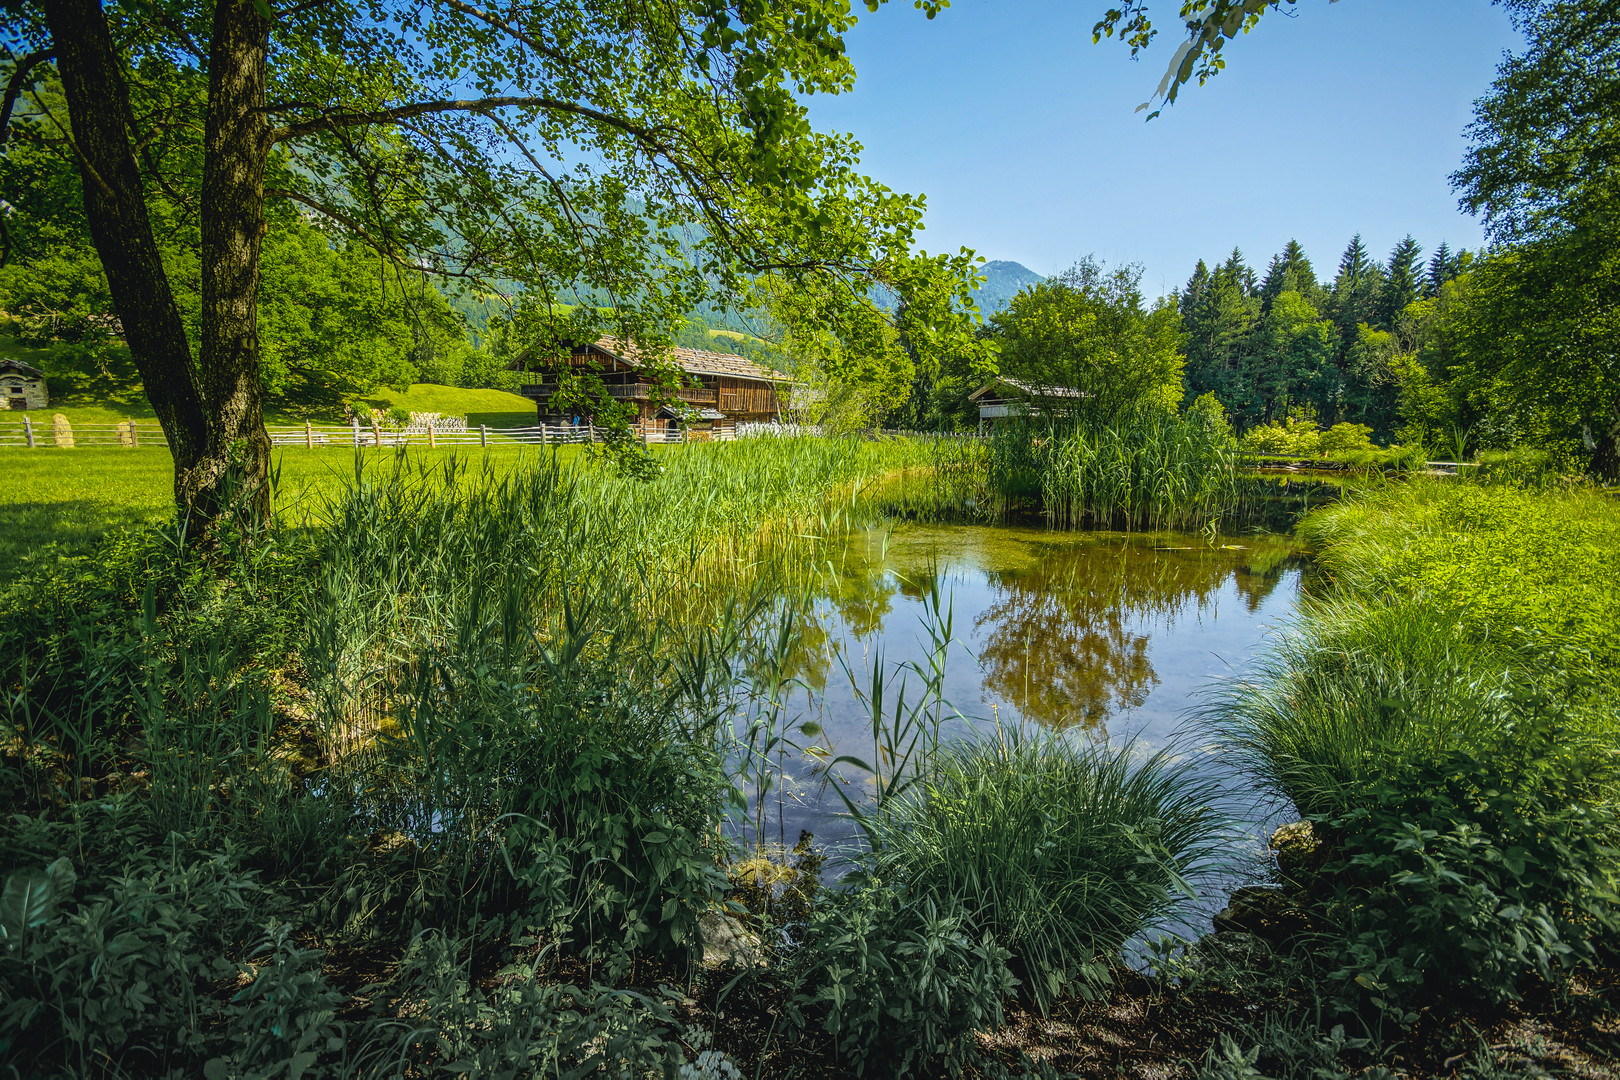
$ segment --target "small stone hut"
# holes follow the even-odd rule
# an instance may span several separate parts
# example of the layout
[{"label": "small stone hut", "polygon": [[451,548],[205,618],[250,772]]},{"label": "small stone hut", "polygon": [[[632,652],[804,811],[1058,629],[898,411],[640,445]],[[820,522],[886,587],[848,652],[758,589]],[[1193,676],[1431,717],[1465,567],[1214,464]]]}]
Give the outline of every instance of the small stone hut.
[{"label": "small stone hut", "polygon": [[47,405],[45,377],[43,372],[19,360],[12,358],[0,358],[0,409],[44,409]]}]

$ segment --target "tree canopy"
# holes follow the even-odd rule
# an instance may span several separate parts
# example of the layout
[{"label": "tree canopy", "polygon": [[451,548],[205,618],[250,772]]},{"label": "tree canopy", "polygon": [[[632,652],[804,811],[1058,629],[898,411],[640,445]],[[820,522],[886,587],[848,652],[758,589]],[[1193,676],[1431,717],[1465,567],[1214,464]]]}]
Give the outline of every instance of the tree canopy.
[{"label": "tree canopy", "polygon": [[[475,284],[497,279],[521,284],[512,328],[533,340],[588,338],[606,330],[658,344],[701,299],[736,303],[763,274],[787,283],[799,299],[783,314],[814,316],[818,333],[869,344],[879,292],[906,296],[917,349],[971,348],[970,255],[930,256],[914,249],[923,204],[861,175],[855,141],[811,129],[804,98],[849,89],[855,75],[842,44],[853,17],[840,0],[801,0],[789,6],[518,1],[486,8],[456,0],[420,4],[179,3],[11,0],[7,102],[29,94],[52,148],[79,172],[85,223],[101,258],[112,304],[175,455],[178,501],[216,515],[229,471],[262,479],[269,450],[261,419],[267,358],[260,342],[261,257],[276,208],[301,206],[331,231],[401,270]],[[196,275],[197,317],[186,318],[175,279]],[[194,229],[193,261],[162,243],[171,230]],[[60,102],[36,89],[58,79]]]},{"label": "tree canopy", "polygon": [[1109,268],[1089,256],[1063,273],[1029,287],[992,319],[991,328],[1000,346],[1000,372],[1039,384],[1077,388],[1087,392],[1081,409],[1102,417],[1140,406],[1175,408],[1182,394],[1182,360],[1177,312],[1169,302],[1147,306],[1140,288],[1141,268],[1133,264]]}]

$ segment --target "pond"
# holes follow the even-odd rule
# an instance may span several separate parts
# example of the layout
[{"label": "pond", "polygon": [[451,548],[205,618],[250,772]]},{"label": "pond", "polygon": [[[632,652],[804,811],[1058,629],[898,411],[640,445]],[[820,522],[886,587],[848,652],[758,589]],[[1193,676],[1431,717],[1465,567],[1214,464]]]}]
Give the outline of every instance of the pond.
[{"label": "pond", "polygon": [[[871,702],[878,701],[888,724],[932,695],[945,704],[921,708],[923,742],[935,723],[942,739],[995,730],[997,725],[1037,725],[1075,739],[1134,743],[1147,751],[1173,744],[1178,753],[1215,756],[1208,731],[1199,732],[1195,714],[1211,687],[1249,671],[1269,632],[1289,620],[1298,605],[1304,561],[1289,537],[1274,535],[1222,536],[1058,530],[1002,526],[902,524],[850,534],[829,556],[780,700],[791,746],[778,745],[771,755],[770,782],[743,832],[766,843],[792,845],[804,829],[834,845],[854,832],[834,785],[858,802],[871,790],[872,776],[865,768],[834,764],[840,756],[897,766],[874,735]],[[1258,833],[1266,808],[1252,791],[1232,790],[1233,807]]]}]

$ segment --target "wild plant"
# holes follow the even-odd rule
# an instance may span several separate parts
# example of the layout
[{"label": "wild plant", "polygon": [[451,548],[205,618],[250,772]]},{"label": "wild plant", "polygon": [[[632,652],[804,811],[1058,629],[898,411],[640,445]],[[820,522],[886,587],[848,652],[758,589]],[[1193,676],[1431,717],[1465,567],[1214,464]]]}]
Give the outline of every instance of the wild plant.
[{"label": "wild plant", "polygon": [[1241,471],[1242,458],[1223,418],[1191,410],[1183,414],[1143,408],[1110,419],[1034,417],[998,426],[990,440],[985,477],[986,486],[1004,504],[1037,497],[1043,512],[1057,525],[1116,525],[1127,528],[1192,528],[1216,518],[1233,516],[1250,501],[1252,484]]},{"label": "wild plant", "polygon": [[876,842],[862,872],[901,888],[910,896],[961,905],[974,929],[990,933],[1008,952],[1024,993],[1043,1010],[1064,994],[1091,996],[1111,981],[1111,970],[1125,942],[1177,912],[1196,896],[1195,883],[1216,867],[1222,832],[1214,785],[1164,751],[1143,758],[1134,749],[1082,746],[1071,739],[1010,729],[989,737],[957,741],[941,748],[915,787],[870,817]]}]

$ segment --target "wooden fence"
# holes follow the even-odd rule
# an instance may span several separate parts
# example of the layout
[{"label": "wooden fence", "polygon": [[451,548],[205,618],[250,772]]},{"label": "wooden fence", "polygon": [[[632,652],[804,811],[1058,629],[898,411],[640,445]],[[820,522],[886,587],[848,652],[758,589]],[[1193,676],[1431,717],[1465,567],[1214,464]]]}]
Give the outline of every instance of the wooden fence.
[{"label": "wooden fence", "polygon": [[[428,447],[585,444],[603,441],[604,433],[590,424],[540,424],[522,427],[470,426],[449,418],[443,429],[433,424],[394,429],[373,423],[279,425],[266,427],[273,446],[280,448],[346,448],[424,446]],[[167,442],[160,425],[151,420],[62,425],[26,416],[18,420],[0,419],[0,448],[95,447],[166,447]],[[733,426],[690,432],[658,425],[632,425],[635,438],[647,444],[717,441],[766,436],[820,435],[816,426],[775,423],[741,422]],[[900,437],[978,439],[978,433],[937,434],[880,428],[877,434]]]},{"label": "wooden fence", "polygon": [[[355,421],[347,425],[266,426],[271,443],[278,448],[345,448],[423,446],[428,447],[589,444],[603,441],[604,433],[589,424],[540,424],[522,427],[469,426],[452,424],[440,431],[436,425],[395,428]],[[55,447],[167,447],[167,441],[160,425],[154,421],[127,421],[114,424],[81,424],[61,425],[26,417],[18,421],[0,420],[0,448],[33,449]],[[684,442],[688,436],[681,429],[634,426],[635,438],[649,444]],[[734,437],[731,431],[717,431],[708,437],[726,441]]]}]

